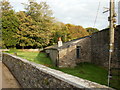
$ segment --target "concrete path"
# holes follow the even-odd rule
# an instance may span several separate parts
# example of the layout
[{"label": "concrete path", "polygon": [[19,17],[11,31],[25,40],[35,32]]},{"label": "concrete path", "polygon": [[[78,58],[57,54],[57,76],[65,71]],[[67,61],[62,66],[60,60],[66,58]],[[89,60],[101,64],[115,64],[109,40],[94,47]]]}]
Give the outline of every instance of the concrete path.
[{"label": "concrete path", "polygon": [[1,61],[0,64],[0,89],[3,88],[21,88],[19,84],[15,78],[13,76],[6,66],[4,64],[3,65]]}]

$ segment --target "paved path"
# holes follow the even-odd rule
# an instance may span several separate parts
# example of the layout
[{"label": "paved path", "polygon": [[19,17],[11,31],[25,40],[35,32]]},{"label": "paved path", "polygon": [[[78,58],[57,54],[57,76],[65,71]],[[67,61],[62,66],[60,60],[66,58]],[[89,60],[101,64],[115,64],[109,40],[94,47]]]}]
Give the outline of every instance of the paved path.
[{"label": "paved path", "polygon": [[1,61],[0,63],[0,89],[3,88],[21,88],[17,81],[16,80],[8,69],[4,64],[3,65]]}]

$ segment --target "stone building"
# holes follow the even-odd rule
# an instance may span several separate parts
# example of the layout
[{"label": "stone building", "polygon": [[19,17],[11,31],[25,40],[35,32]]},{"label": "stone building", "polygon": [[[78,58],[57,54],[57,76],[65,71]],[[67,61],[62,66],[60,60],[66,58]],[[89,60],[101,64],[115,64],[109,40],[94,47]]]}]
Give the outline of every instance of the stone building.
[{"label": "stone building", "polygon": [[[109,29],[105,29],[103,30],[102,30],[91,35],[92,36],[88,36],[81,38],[80,38],[70,41],[63,43],[63,45],[59,47],[57,46],[59,45],[56,45],[45,48],[46,53],[48,53],[48,54],[52,60],[55,65],[59,67],[72,67],[76,66],[77,63],[84,62],[89,62],[100,65],[105,67],[108,66],[109,49]],[[116,65],[116,63],[120,58],[120,26],[117,26],[116,30],[115,31],[115,51],[114,55],[113,60],[114,61],[112,65]]]}]

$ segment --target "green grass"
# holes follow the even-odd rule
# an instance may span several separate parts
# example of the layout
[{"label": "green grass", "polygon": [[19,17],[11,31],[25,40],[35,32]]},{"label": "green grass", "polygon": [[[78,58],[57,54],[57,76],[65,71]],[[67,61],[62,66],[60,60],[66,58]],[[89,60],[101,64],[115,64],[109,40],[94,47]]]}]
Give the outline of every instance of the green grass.
[{"label": "green grass", "polygon": [[93,64],[89,63],[82,63],[78,64],[75,68],[61,68],[57,70],[59,70],[72,75],[85,79],[95,82],[102,84],[107,85],[107,70],[106,70],[103,68]]},{"label": "green grass", "polygon": [[45,65],[46,66],[51,67],[53,65],[51,60],[49,60],[51,59],[47,57],[46,53],[40,52],[42,53],[36,52],[25,51],[14,49],[11,50],[6,52],[12,54],[17,53],[17,57],[18,55],[20,57],[28,60],[36,63]]},{"label": "green grass", "polygon": [[[34,52],[24,51],[16,49],[16,50],[14,48],[13,50],[7,51],[7,53],[14,54],[16,52],[17,54],[17,56],[21,57],[30,61],[40,64],[42,64],[51,68],[56,69],[69,74],[85,79],[95,82],[105,85],[107,85],[107,71],[106,69],[96,65],[89,63],[82,63],[78,64],[75,68],[58,68],[53,65],[51,59],[50,61],[50,57],[49,59],[46,54],[42,52],[38,53],[40,52]],[[113,83],[114,86],[112,87],[116,87],[120,88],[119,85],[115,84],[116,82],[114,84],[114,80]]]}]

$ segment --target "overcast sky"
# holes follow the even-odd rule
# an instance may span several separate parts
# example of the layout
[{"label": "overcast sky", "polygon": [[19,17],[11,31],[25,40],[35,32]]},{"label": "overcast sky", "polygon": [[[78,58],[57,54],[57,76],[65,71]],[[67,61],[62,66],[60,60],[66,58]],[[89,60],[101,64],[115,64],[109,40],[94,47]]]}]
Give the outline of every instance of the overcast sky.
[{"label": "overcast sky", "polygon": [[[100,30],[105,28],[108,27],[109,23],[108,24],[108,19],[109,13],[107,13],[103,14],[104,8],[105,7],[109,7],[109,0],[88,0],[90,1],[86,0],[35,0],[38,2],[42,1],[46,1],[47,3],[50,7],[53,12],[54,16],[57,20],[62,22],[64,23],[68,23],[72,24],[79,25],[83,26],[84,28],[89,27],[93,27],[94,25],[95,18],[97,13],[98,5],[99,7],[99,1],[100,3],[100,8],[98,13],[98,17],[95,25],[96,28],[100,29]],[[14,8],[17,11],[24,10],[24,6],[20,3],[26,3],[29,1],[25,0],[9,0],[11,4]],[[117,11],[118,9],[118,1],[120,0],[115,0],[116,6],[116,12],[119,12]]]}]

